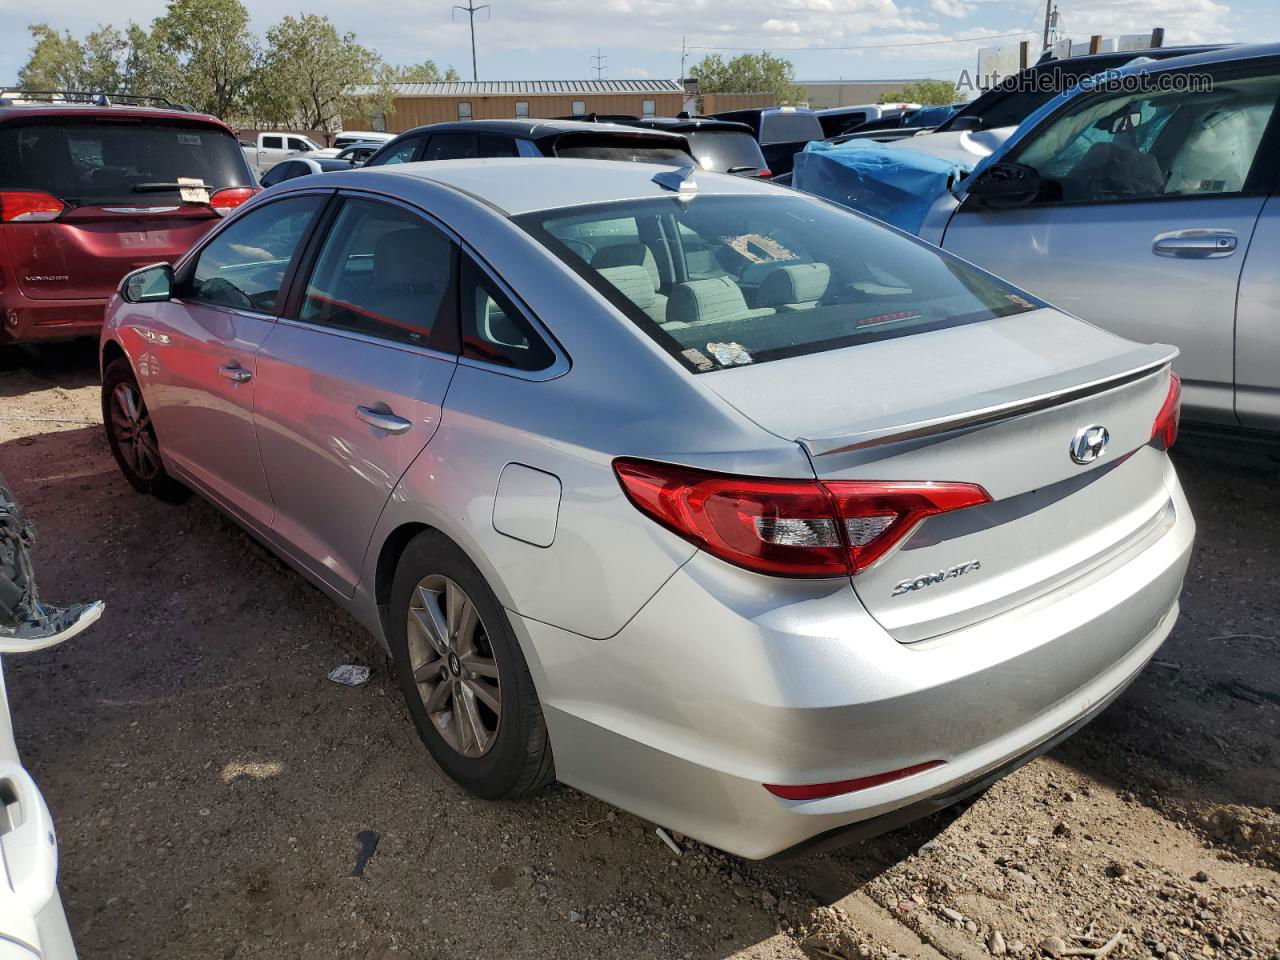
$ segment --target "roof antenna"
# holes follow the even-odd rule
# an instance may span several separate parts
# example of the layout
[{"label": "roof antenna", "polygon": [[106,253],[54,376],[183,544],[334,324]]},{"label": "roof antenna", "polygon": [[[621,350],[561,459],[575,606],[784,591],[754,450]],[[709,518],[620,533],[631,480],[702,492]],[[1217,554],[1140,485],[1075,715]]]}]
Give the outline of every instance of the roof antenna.
[{"label": "roof antenna", "polygon": [[691,200],[697,192],[698,187],[693,178],[696,168],[692,165],[687,165],[674,170],[668,170],[660,172],[652,177],[652,181],[665,189],[675,191],[681,200]]}]

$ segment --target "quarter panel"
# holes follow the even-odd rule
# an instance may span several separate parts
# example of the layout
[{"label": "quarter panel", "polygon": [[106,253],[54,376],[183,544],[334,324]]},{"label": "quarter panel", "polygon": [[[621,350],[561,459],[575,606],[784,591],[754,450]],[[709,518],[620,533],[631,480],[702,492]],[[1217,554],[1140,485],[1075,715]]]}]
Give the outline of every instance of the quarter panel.
[{"label": "quarter panel", "polygon": [[1236,411],[1242,426],[1280,433],[1280,197],[1273,196],[1265,204],[1244,264],[1238,297],[1235,348],[1236,372]]}]

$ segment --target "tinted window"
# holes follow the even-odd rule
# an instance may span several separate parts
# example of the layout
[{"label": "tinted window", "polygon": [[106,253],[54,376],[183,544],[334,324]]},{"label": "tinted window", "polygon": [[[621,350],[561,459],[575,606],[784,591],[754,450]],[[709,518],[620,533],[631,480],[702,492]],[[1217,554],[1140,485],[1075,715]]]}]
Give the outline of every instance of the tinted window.
[{"label": "tinted window", "polygon": [[72,205],[101,204],[151,205],[157,201],[179,202],[177,180],[181,177],[201,181],[210,191],[229,186],[247,186],[253,183],[238,141],[225,131],[205,126],[77,121],[52,124],[9,124],[0,129],[0,189],[32,189],[47,192]]},{"label": "tinted window", "polygon": [[310,151],[312,148],[306,141],[296,138],[288,138],[288,149],[296,151]]},{"label": "tinted window", "polygon": [[410,137],[391,146],[376,156],[370,165],[396,164],[412,162],[422,142],[422,137]]},{"label": "tinted window", "polygon": [[510,137],[486,134],[479,135],[478,157],[517,157],[518,153],[515,141]]},{"label": "tinted window", "polygon": [[[1038,306],[1030,298],[925,244],[888,231],[876,223],[811,198],[780,196],[701,196],[684,205],[658,198],[532,213],[516,220],[616,304],[625,315],[695,372],[835,349],[864,342],[905,336],[1025,312]],[[620,220],[635,221],[637,235],[678,239],[666,245],[675,260],[676,283],[658,285],[649,269],[644,245],[606,257],[584,253],[583,239]]]},{"label": "tinted window", "polygon": [[218,234],[199,255],[185,294],[187,299],[214,305],[268,312],[274,310],[285,274],[313,218],[325,202],[325,198],[309,196],[289,198],[262,206],[237,219]]},{"label": "tinted window", "polygon": [[1264,132],[1272,117],[1280,90],[1280,77],[1257,77],[1215,81],[1211,91],[1141,94],[1123,93],[1100,97],[1081,97],[1075,108],[1045,126],[1018,152],[1017,161],[1035,169],[1042,179],[1041,201],[1090,202],[1178,195],[1211,195],[1243,192]]},{"label": "tinted window", "polygon": [[278,136],[263,136],[262,141],[263,147],[267,149],[283,149],[283,138]]},{"label": "tinted window", "polygon": [[293,161],[287,161],[275,165],[261,177],[260,182],[263,187],[270,187],[288,178],[292,175],[290,172],[294,165]]},{"label": "tinted window", "polygon": [[761,143],[784,143],[815,140],[823,138],[822,126],[816,115],[806,112],[789,112],[767,113],[762,115],[761,120],[762,127],[759,138]]},{"label": "tinted window", "polygon": [[467,159],[477,157],[477,144],[475,134],[459,132],[460,133],[441,133],[433,135],[429,141],[423,159],[428,161],[455,159]]},{"label": "tinted window", "polygon": [[402,208],[364,200],[347,200],[330,229],[305,292],[299,318],[309,322],[417,345],[426,345],[449,297],[453,268],[454,246],[444,232]]},{"label": "tinted window", "polygon": [[690,155],[678,147],[663,141],[634,137],[591,134],[572,134],[562,136],[554,142],[554,156],[565,158],[600,159],[682,165],[688,165],[691,161]]},{"label": "tinted window", "polygon": [[765,160],[758,144],[749,133],[727,130],[693,131],[687,134],[693,154],[703,168],[721,172],[738,172],[755,171],[766,166]]},{"label": "tinted window", "polygon": [[554,354],[523,315],[470,258],[464,258],[462,272],[462,339],[464,356],[517,369],[531,371],[545,369],[554,361]]}]

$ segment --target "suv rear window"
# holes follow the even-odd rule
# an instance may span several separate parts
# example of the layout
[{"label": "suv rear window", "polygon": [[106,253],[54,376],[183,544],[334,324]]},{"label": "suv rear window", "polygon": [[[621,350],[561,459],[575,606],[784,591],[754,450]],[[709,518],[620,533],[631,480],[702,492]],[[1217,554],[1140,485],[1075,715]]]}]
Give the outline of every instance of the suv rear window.
[{"label": "suv rear window", "polygon": [[825,138],[821,123],[815,114],[807,112],[787,112],[766,113],[762,115],[759,142],[765,144],[819,140]]},{"label": "suv rear window", "polygon": [[685,166],[691,163],[690,154],[665,142],[651,138],[589,134],[577,135],[560,136],[553,146],[554,156],[562,158],[613,160],[670,164]]},{"label": "suv rear window", "polygon": [[1019,314],[1044,304],[941,251],[830,204],[800,195],[752,196],[702,196],[683,203],[675,198],[656,198],[529,213],[515,221],[575,270],[640,328],[695,373],[825,351]]},{"label": "suv rear window", "polygon": [[98,121],[77,119],[65,121],[12,124],[0,127],[0,189],[27,189],[50,193],[72,206],[111,204],[141,205],[155,200],[179,202],[178,178],[199,180],[211,191],[225,187],[254,185],[239,143],[229,132],[211,126],[116,119]]},{"label": "suv rear window", "polygon": [[720,172],[742,172],[759,170],[765,167],[766,163],[759,146],[750,133],[745,131],[723,130],[706,130],[702,131],[691,131],[686,134],[695,157],[703,168]]}]

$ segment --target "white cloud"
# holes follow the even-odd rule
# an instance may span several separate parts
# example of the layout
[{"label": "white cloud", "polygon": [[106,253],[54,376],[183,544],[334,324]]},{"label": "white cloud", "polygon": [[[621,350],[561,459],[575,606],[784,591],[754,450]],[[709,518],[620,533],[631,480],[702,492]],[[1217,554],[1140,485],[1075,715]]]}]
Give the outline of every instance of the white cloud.
[{"label": "white cloud", "polygon": [[958,18],[972,15],[976,8],[974,4],[965,2],[961,0],[929,0],[930,9],[945,16]]}]

